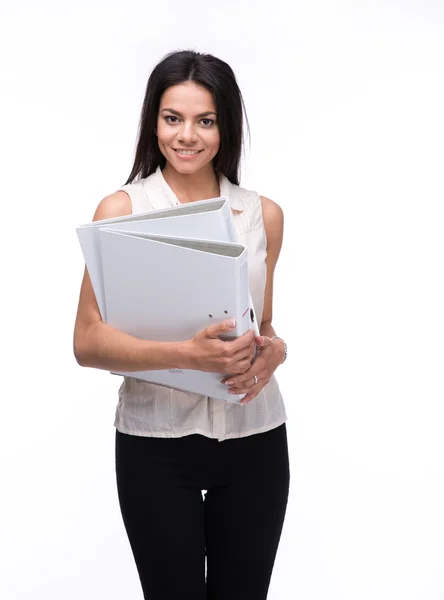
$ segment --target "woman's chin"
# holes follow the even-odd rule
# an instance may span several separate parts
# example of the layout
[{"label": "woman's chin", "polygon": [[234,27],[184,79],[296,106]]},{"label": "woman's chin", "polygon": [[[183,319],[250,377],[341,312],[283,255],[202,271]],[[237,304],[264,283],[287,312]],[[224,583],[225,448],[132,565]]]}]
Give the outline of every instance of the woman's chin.
[{"label": "woman's chin", "polygon": [[184,173],[189,173],[196,172],[208,166],[209,161],[205,160],[190,160],[174,159],[171,162],[172,166],[179,172]]}]

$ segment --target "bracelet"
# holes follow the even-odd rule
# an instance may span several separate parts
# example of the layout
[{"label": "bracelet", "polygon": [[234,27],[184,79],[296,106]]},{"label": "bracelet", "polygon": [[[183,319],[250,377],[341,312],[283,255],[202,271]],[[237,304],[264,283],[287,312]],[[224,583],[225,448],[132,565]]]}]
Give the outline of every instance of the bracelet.
[{"label": "bracelet", "polygon": [[283,359],[281,364],[285,362],[287,358],[287,345],[283,339],[281,337],[277,336],[273,336],[271,339],[271,340],[276,339],[281,339],[283,342],[285,351],[284,355],[284,359]]}]

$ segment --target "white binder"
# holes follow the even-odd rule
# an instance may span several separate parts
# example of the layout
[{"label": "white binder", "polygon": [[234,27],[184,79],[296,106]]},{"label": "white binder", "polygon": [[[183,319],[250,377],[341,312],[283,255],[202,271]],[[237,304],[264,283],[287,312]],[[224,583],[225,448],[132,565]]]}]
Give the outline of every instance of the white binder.
[{"label": "white binder", "polygon": [[76,230],[91,281],[102,318],[106,323],[106,310],[102,276],[100,246],[98,234],[98,229],[105,226],[114,230],[121,230],[143,231],[156,234],[173,235],[195,238],[205,238],[217,241],[225,241],[238,242],[237,234],[232,219],[229,203],[226,197],[215,198],[215,199],[199,201],[172,207],[97,221],[78,226]]},{"label": "white binder", "polygon": [[[136,337],[161,341],[179,341],[189,338],[208,325],[234,316],[239,326],[230,334],[233,338],[252,328],[260,335],[248,287],[247,250],[239,242],[227,197],[221,197],[157,210],[98,221],[77,227],[77,233],[102,317],[105,322]],[[139,290],[147,292],[142,284],[149,282],[153,273],[163,276],[168,262],[163,262],[169,256],[180,257],[181,262],[191,257],[191,263],[197,265],[198,260],[208,272],[193,271],[196,285],[210,282],[212,287],[204,286],[197,296],[207,303],[198,309],[208,308],[208,313],[194,313],[192,306],[187,307],[188,325],[181,333],[178,325],[165,327],[172,315],[161,312],[155,320],[157,328],[152,330],[152,322],[143,322],[147,315],[142,311],[138,322],[129,320],[128,308],[132,307]],[[197,371],[168,370],[115,373],[214,397],[237,403],[244,395],[231,395],[219,381],[224,375]],[[166,307],[171,305],[171,300],[180,298],[173,285],[168,293],[165,288],[166,280],[160,282]],[[224,269],[228,279],[225,284],[219,275],[215,276],[219,268]],[[136,248],[141,251],[145,263],[139,265]],[[149,269],[150,273],[147,279],[140,277],[140,273]],[[158,303],[151,312],[162,309],[162,303]],[[128,287],[123,294],[123,281],[127,281]],[[188,268],[184,262],[181,273],[185,273]],[[116,247],[125,254],[116,255]],[[130,286],[125,277],[132,277]],[[197,314],[203,319],[193,321]],[[107,311],[110,304],[111,318]],[[105,271],[107,284],[105,289]]]},{"label": "white binder", "polygon": [[[118,231],[100,228],[99,233],[102,256],[103,279],[107,311],[107,322],[119,330],[143,339],[152,339],[160,341],[184,341],[191,338],[201,329],[231,317],[236,319],[237,327],[221,338],[229,340],[243,334],[252,326],[248,282],[247,248],[241,244],[155,235],[140,232]],[[186,369],[166,369],[134,372],[117,372],[119,374],[237,403],[245,395],[231,395],[221,381],[223,374]]]}]

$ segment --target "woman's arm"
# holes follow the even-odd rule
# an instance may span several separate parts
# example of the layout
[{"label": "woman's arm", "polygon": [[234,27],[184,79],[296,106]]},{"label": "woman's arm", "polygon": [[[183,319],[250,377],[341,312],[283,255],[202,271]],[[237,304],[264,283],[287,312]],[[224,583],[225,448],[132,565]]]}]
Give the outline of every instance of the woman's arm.
[{"label": "woman's arm", "polygon": [[260,336],[256,337],[256,341],[259,348],[250,368],[245,373],[232,377],[223,378],[222,382],[226,384],[232,394],[246,394],[240,404],[245,404],[253,400],[270,380],[275,370],[285,360],[285,346],[283,340],[279,339],[270,340],[276,334],[272,325],[272,316],[273,278],[276,265],[281,249],[283,237],[283,212],[279,205],[267,198],[261,196],[263,218],[267,241],[267,256],[266,261],[267,275],[264,299],[264,305],[262,321],[260,329]]},{"label": "woman's arm", "polygon": [[[275,268],[279,257],[282,245],[283,239],[284,217],[282,208],[277,203],[266,197],[260,196],[262,204],[262,209],[264,225],[267,241],[267,253],[266,264],[267,270],[266,285],[264,295],[264,305],[262,321],[260,329],[261,336],[266,336],[271,338],[277,335],[272,325],[273,307],[273,284]],[[275,339],[272,343],[276,345],[280,350],[283,357],[285,352],[284,344],[281,339]]]},{"label": "woman's arm", "polygon": [[[227,320],[198,332],[192,339],[179,342],[163,342],[151,340],[143,340],[123,332],[103,322],[88,272],[85,266],[74,330],[73,349],[77,362],[82,366],[118,372],[129,372],[175,368],[190,369],[222,373],[241,373],[248,369],[254,354],[255,341],[253,329],[232,341],[224,342],[218,337],[230,330]],[[93,219],[94,221],[132,214],[131,200],[125,192],[119,191],[103,199],[98,206]]]},{"label": "woman's arm", "polygon": [[[152,369],[175,368],[185,368],[186,358],[184,343],[165,343],[154,341],[141,340],[118,330],[103,322],[100,313],[86,266],[81,288],[74,330],[73,349],[77,362],[82,366],[91,367],[113,371],[135,371]],[[131,214],[132,210],[130,197],[125,192],[120,191],[104,198],[99,204],[95,212],[93,221],[111,218]]]}]

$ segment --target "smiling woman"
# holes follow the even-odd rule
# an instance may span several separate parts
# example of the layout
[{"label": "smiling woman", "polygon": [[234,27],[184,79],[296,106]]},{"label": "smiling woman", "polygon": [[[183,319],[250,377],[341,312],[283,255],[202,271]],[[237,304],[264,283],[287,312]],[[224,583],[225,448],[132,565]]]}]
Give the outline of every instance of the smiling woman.
[{"label": "smiling woman", "polygon": [[[238,238],[248,249],[248,282],[261,336],[251,330],[231,342],[220,339],[232,326],[229,319],[197,332],[192,339],[170,343],[131,337],[103,323],[87,271],[82,286],[74,336],[74,350],[79,364],[123,373],[159,369],[192,369],[218,373],[232,393],[244,394],[242,405],[126,377],[121,385],[115,419],[116,435],[116,476],[120,508],[146,599],[155,600],[266,600],[286,511],[290,480],[285,407],[274,372],[285,359],[285,343],[276,337],[272,324],[273,277],[283,238],[283,213],[277,203],[239,185],[239,167],[243,136],[243,99],[230,65],[213,56],[192,51],[169,53],[151,72],[145,95],[133,168],[124,186],[98,203],[94,221],[222,196],[228,197]],[[207,557],[207,578],[203,575]]]},{"label": "smiling woman", "polygon": [[[212,162],[219,150],[220,144],[219,128],[215,119],[204,118],[210,115],[217,117],[214,100],[211,93],[205,88],[192,82],[188,81],[181,84],[169,87],[162,96],[157,123],[157,132],[159,148],[166,160],[166,165],[163,171],[163,175],[168,183],[173,187],[177,174],[189,175],[199,172],[199,178],[209,180],[214,179],[214,170]],[[216,189],[215,197],[220,193]],[[178,198],[183,202],[184,198]]]}]

